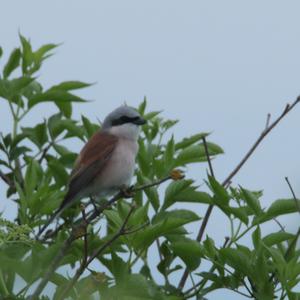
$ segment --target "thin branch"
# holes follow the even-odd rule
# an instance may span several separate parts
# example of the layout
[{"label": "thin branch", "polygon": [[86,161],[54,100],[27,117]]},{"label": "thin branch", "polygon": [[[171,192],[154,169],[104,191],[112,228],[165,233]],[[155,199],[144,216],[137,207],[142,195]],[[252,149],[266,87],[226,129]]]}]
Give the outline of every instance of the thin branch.
[{"label": "thin branch", "polygon": [[[214,205],[210,204],[207,210],[203,219],[203,221],[199,230],[196,240],[199,242],[201,241],[206,227],[210,216],[212,212],[213,208],[213,206]],[[203,142],[206,156],[208,163],[211,176],[214,177],[214,173],[210,157],[208,150],[208,148],[205,137],[202,138]],[[188,277],[189,272],[188,268],[185,268],[185,270],[183,274],[179,283],[178,288],[182,290],[183,289],[185,284]]]},{"label": "thin branch", "polygon": [[138,227],[134,229],[130,229],[126,230],[126,235],[132,234],[137,232],[143,229],[151,223],[148,221],[147,222]]},{"label": "thin branch", "polygon": [[7,175],[5,174],[0,170],[0,177],[9,187],[14,188],[14,184],[13,183]]},{"label": "thin branch", "polygon": [[265,129],[267,129],[269,127],[271,119],[271,114],[269,113],[268,112],[267,116]]},{"label": "thin branch", "polygon": [[285,232],[285,228],[284,227],[280,222],[278,219],[274,218],[273,220],[277,223],[281,230],[281,231]]},{"label": "thin branch", "polygon": [[212,164],[209,153],[207,144],[206,139],[204,136],[202,139],[203,141],[205,152],[209,167],[210,173],[211,176],[214,177],[215,177],[214,172],[212,165]]},{"label": "thin branch", "polygon": [[169,180],[172,179],[173,179],[171,175],[167,176],[166,177],[161,179],[148,184],[143,185],[135,187],[130,191],[134,192],[137,192],[154,186],[158,186],[164,182]]},{"label": "thin branch", "polygon": [[294,201],[295,199],[296,206],[300,214],[300,205],[295,193],[291,184],[288,178],[289,177],[285,177],[285,179],[293,196]]},{"label": "thin branch", "polygon": [[43,160],[46,156],[50,148],[53,146],[54,142],[50,142],[52,143],[48,143],[50,144],[46,146],[42,151],[41,157],[39,158],[38,162],[41,163],[42,163]]},{"label": "thin branch", "polygon": [[285,108],[279,117],[266,128],[263,131],[256,141],[241,161],[228,176],[223,182],[223,186],[225,186],[228,182],[232,180],[232,179],[239,171],[249,158],[260,144],[262,141],[279,122],[300,102],[300,96],[298,96],[296,100],[291,104],[287,104]]},{"label": "thin branch", "polygon": [[81,208],[82,213],[84,224],[85,222],[84,233],[84,257],[82,263],[83,264],[85,264],[87,260],[88,254],[88,248],[87,233],[87,229],[88,223],[86,219],[85,208],[83,204],[82,203]]}]

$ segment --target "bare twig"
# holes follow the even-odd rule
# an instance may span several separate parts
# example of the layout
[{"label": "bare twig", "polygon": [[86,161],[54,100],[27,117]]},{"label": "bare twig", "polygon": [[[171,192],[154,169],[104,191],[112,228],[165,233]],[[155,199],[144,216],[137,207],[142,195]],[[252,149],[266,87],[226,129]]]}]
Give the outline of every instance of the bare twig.
[{"label": "bare twig", "polygon": [[300,205],[295,193],[291,184],[288,178],[289,177],[285,177],[285,179],[293,196],[294,201],[295,199],[296,206],[300,214]]},{"label": "bare twig", "polygon": [[228,176],[223,182],[223,186],[225,186],[228,182],[232,180],[232,179],[239,171],[249,158],[260,144],[262,141],[278,123],[300,102],[300,95],[291,105],[287,104],[285,108],[279,117],[266,128],[265,129],[258,138],[253,145],[249,150],[241,161]]},{"label": "bare twig", "polygon": [[278,219],[274,218],[273,220],[277,223],[281,230],[281,231],[285,232],[285,230],[284,226],[280,223]]},{"label": "bare twig", "polygon": [[265,129],[267,129],[269,127],[271,119],[271,114],[269,113],[268,112],[267,116]]},{"label": "bare twig", "polygon": [[[203,219],[203,221],[199,230],[196,240],[199,242],[201,241],[210,216],[214,205],[210,204],[207,210]],[[209,154],[207,145],[205,137],[202,138],[203,141],[205,152],[207,159],[211,176],[214,177],[214,173],[211,161]],[[186,268],[182,276],[178,286],[179,289],[183,289],[189,274],[188,268]]]},{"label": "bare twig", "polygon": [[212,164],[209,153],[207,144],[206,139],[204,136],[203,138],[202,138],[205,151],[206,157],[208,162],[210,173],[210,175],[213,177],[215,177],[214,172],[212,165]]},{"label": "bare twig", "polygon": [[41,163],[42,163],[43,160],[46,156],[50,148],[53,146],[54,142],[52,142],[48,144],[42,151],[41,157],[39,158],[38,162]]},{"label": "bare twig", "polygon": [[84,257],[82,263],[83,264],[85,264],[87,260],[88,254],[88,248],[87,233],[87,229],[88,223],[86,219],[85,208],[83,204],[82,203],[81,208],[83,220],[85,224],[84,231]]},{"label": "bare twig", "polygon": [[8,186],[13,188],[14,187],[14,183],[11,181],[9,177],[0,170],[0,177]]},{"label": "bare twig", "polygon": [[143,185],[135,187],[132,190],[132,192],[137,192],[154,186],[158,186],[164,182],[169,180],[172,179],[171,175],[167,176],[166,177],[161,179],[148,184]]}]

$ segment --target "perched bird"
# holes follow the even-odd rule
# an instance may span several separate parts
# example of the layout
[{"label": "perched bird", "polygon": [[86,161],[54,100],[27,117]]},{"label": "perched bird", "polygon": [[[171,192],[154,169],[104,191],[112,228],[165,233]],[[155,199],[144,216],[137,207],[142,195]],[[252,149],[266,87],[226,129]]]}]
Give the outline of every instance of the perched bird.
[{"label": "perched bird", "polygon": [[58,209],[44,226],[38,231],[38,237],[54,219],[58,217],[64,210],[80,199],[89,196],[100,197],[112,195],[118,192],[125,187],[130,185],[131,180],[134,174],[135,164],[135,160],[138,149],[138,139],[140,130],[139,126],[147,123],[134,108],[124,105],[111,112],[105,119],[100,130],[94,134],[82,149],[75,163],[75,167],[72,171],[67,193]]}]

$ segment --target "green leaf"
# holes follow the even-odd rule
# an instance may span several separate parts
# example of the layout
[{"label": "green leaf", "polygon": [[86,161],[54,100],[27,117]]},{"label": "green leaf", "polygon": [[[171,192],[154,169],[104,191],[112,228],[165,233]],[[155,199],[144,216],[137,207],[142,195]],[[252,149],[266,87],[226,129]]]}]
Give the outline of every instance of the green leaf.
[{"label": "green leaf", "polygon": [[106,210],[105,209],[104,214],[106,217],[107,218],[109,227],[116,228],[120,228],[122,225],[122,220],[118,212],[114,210]]},{"label": "green leaf", "polygon": [[142,139],[139,139],[138,144],[139,142],[139,149],[137,157],[139,168],[143,175],[147,176],[149,175],[151,170],[150,159],[149,155],[144,142]]},{"label": "green leaf", "polygon": [[29,73],[29,69],[32,65],[33,61],[33,54],[31,45],[29,41],[25,37],[20,34],[19,35],[22,46],[22,70],[23,74],[27,74]]},{"label": "green leaf", "polygon": [[159,198],[159,194],[158,193],[157,188],[153,187],[148,188],[144,189],[144,191],[147,196],[147,197],[155,211],[157,212],[160,206]]},{"label": "green leaf", "polygon": [[72,114],[72,103],[70,102],[57,102],[55,103],[57,107],[58,107],[60,112],[67,118],[71,118]]},{"label": "green leaf", "polygon": [[[276,217],[280,215],[283,215],[291,213],[299,212],[300,201],[298,199],[297,201],[293,199],[279,199],[272,203],[272,204],[266,213],[268,218],[272,218]],[[298,202],[298,206],[297,204]]]},{"label": "green leaf", "polygon": [[214,200],[217,205],[221,207],[223,206],[227,206],[229,202],[230,198],[230,197],[226,189],[213,177],[208,175],[209,183],[210,187],[214,194]]},{"label": "green leaf", "polygon": [[167,230],[179,227],[188,223],[194,222],[200,220],[200,218],[197,214],[192,211],[183,209],[175,209],[177,210],[166,211],[162,211],[154,216],[153,221],[154,224],[159,223],[163,223],[163,227]]},{"label": "green leaf", "polygon": [[191,180],[177,180],[179,181],[174,181],[169,184],[165,191],[165,195],[164,200],[163,209],[165,209],[172,205],[175,201],[175,197],[179,197],[179,195],[189,187],[194,182]]},{"label": "green leaf", "polygon": [[168,171],[172,169],[173,169],[174,163],[174,153],[175,149],[174,144],[174,137],[172,136],[170,140],[168,142],[166,146],[165,152],[164,155],[164,161],[165,167]]},{"label": "green leaf", "polygon": [[73,102],[85,102],[87,101],[73,94],[60,90],[49,90],[45,92],[37,95],[36,95],[29,99],[28,106],[30,108],[31,108],[39,103],[44,102],[48,102],[63,103],[68,102],[66,103]]},{"label": "green leaf", "polygon": [[151,225],[147,227],[141,232],[137,232],[133,240],[133,245],[138,249],[142,248],[146,248],[152,244],[154,240],[161,236],[172,233],[176,229],[186,224],[196,221],[200,219],[194,212],[187,210],[175,210],[171,211],[163,211],[159,213],[155,216]]},{"label": "green leaf", "polygon": [[[74,165],[75,162],[78,156],[78,154],[77,153],[69,152],[68,153],[62,154],[61,155],[60,159],[59,157],[59,162],[63,164],[64,166],[68,168],[73,169]],[[61,149],[58,150],[61,151]]]},{"label": "green leaf", "polygon": [[20,147],[16,147],[12,149],[11,150],[9,154],[10,160],[14,160],[18,158],[21,155],[26,153],[27,152],[33,151],[30,148],[23,146]]},{"label": "green leaf", "polygon": [[62,118],[62,114],[60,113],[59,113],[51,116],[48,120],[48,126],[50,135],[52,139],[54,139],[60,134],[64,131],[64,127],[62,123],[61,122]]},{"label": "green leaf", "polygon": [[23,127],[22,129],[22,133],[27,137],[35,144],[40,148],[48,141],[47,129],[46,124],[45,122],[38,124],[33,128],[28,128],[30,127],[25,128]]},{"label": "green leaf", "polygon": [[51,160],[48,164],[49,169],[52,171],[52,174],[55,179],[57,184],[60,186],[66,185],[66,184],[68,181],[69,176],[65,169],[64,168],[59,162],[55,160]]},{"label": "green leaf", "polygon": [[249,259],[249,257],[247,256],[241,251],[237,249],[229,248],[221,248],[219,252],[222,258],[225,262],[227,264],[233,268],[237,271],[248,276],[252,276],[253,272]]},{"label": "green leaf", "polygon": [[28,196],[32,195],[33,192],[36,187],[38,186],[42,179],[43,173],[43,172],[40,165],[37,161],[32,159],[30,163],[28,165],[26,171],[25,178],[24,182],[26,195]]},{"label": "green leaf", "polygon": [[207,236],[205,241],[203,243],[204,248],[205,252],[206,253],[204,254],[210,258],[215,259],[215,258],[217,254],[217,250],[215,246],[214,240]]},{"label": "green leaf", "polygon": [[148,218],[149,202],[146,202],[146,204],[139,207],[135,210],[129,220],[128,225],[131,226],[137,226],[138,223],[140,225],[145,223],[148,222]]},{"label": "green leaf", "polygon": [[278,271],[281,272],[282,272],[286,264],[285,258],[283,256],[279,249],[277,249],[273,247],[269,247],[265,245],[264,247],[269,253],[273,260],[277,265]]},{"label": "green leaf", "polygon": [[263,212],[262,211],[259,200],[258,196],[253,193],[252,192],[245,189],[241,187],[240,187],[243,197],[243,198],[247,204],[254,213],[255,215],[259,215]]},{"label": "green leaf", "polygon": [[59,46],[58,44],[48,44],[41,46],[38,50],[34,52],[34,56],[36,63],[41,63],[45,58],[49,57],[49,53],[46,57],[45,54],[46,54],[50,51]]},{"label": "green leaf", "polygon": [[3,50],[1,46],[0,48],[0,58],[1,58],[3,54]]},{"label": "green leaf", "polygon": [[152,111],[154,112],[150,112],[144,115],[144,118],[149,121],[150,120],[151,120],[161,113],[163,111]]},{"label": "green leaf", "polygon": [[256,229],[255,230],[254,232],[253,230],[252,237],[252,241],[255,249],[258,250],[261,243],[261,233],[260,228],[258,225]]},{"label": "green leaf", "polygon": [[[175,161],[175,167],[179,166],[183,166],[187,164],[198,162],[202,162],[207,161],[207,158],[204,146],[203,144],[199,144],[197,145],[192,145],[185,148],[180,152]],[[223,153],[223,151],[218,145],[211,143],[207,142],[208,152],[210,156],[214,156]]]},{"label": "green leaf", "polygon": [[3,72],[3,76],[4,78],[8,78],[11,73],[19,66],[21,56],[21,52],[19,48],[17,48],[13,50],[8,60],[8,61],[4,67]]},{"label": "green leaf", "polygon": [[98,129],[99,131],[99,126],[95,124],[92,124],[89,120],[89,119],[82,115],[81,117],[84,128],[85,129],[87,138],[91,138],[93,134],[97,132]]},{"label": "green leaf", "polygon": [[196,241],[186,238],[181,238],[175,240],[171,242],[171,247],[175,254],[181,258],[184,262],[189,270],[192,271],[196,269],[199,266],[200,262],[200,258],[203,257],[203,250],[199,243]]},{"label": "green leaf", "polygon": [[212,198],[211,197],[208,193],[194,190],[194,187],[188,187],[187,189],[179,193],[172,198],[173,202],[187,202],[198,203],[209,204],[213,204]]},{"label": "green leaf", "polygon": [[52,116],[51,116],[48,121],[48,126],[50,134],[53,140],[54,139],[65,130],[67,130],[67,134],[64,138],[73,137],[77,137],[84,141],[83,137],[84,133],[82,128],[76,125],[75,121],[74,121],[70,119],[61,119],[61,114],[57,114]]},{"label": "green leaf", "polygon": [[169,130],[171,128],[179,122],[179,120],[165,120],[167,121],[163,121],[161,124],[161,126],[164,130],[165,131]]},{"label": "green leaf", "polygon": [[181,141],[177,143],[176,142],[175,149],[178,150],[183,149],[188,147],[203,139],[203,138],[208,136],[210,134],[208,133],[199,133],[187,138],[185,138]]},{"label": "green leaf", "polygon": [[55,143],[54,142],[53,147],[57,153],[61,156],[66,155],[71,153],[66,147]]},{"label": "green leaf", "polygon": [[[115,299],[130,300],[165,300],[165,298],[161,292],[158,286],[156,286],[154,282],[145,278],[145,277],[140,274],[128,274],[121,283],[116,286],[117,290]],[[106,299],[113,299],[111,296]]]},{"label": "green leaf", "polygon": [[35,79],[36,78],[32,77],[25,76],[23,77],[17,78],[10,81],[10,86],[14,93],[14,94],[18,94],[20,92],[25,88],[29,86]]},{"label": "green leaf", "polygon": [[208,193],[200,191],[195,191],[196,187],[191,185],[193,182],[190,180],[181,180],[179,181],[175,181],[170,184],[167,188],[165,192],[165,201],[163,205],[164,209],[169,207],[175,203],[180,202],[202,203],[205,204],[213,204],[212,198],[211,197]]},{"label": "green leaf", "polygon": [[245,225],[248,225],[248,221],[247,208],[245,207],[229,207],[225,206],[227,207],[221,207],[222,210],[227,214],[231,214],[235,217],[242,221]]},{"label": "green leaf", "polygon": [[273,233],[270,234],[264,237],[263,240],[264,244],[269,247],[280,243],[294,238],[296,236],[294,235],[286,232],[280,231],[279,232]]},{"label": "green leaf", "polygon": [[122,283],[123,280],[129,275],[129,271],[128,264],[125,263],[122,258],[117,255],[116,253],[112,252],[111,255],[111,259],[107,259],[103,257],[100,259],[101,261],[105,266],[113,275],[115,278],[117,283]]},{"label": "green leaf", "polygon": [[59,84],[51,87],[49,90],[58,90],[69,91],[73,90],[80,89],[91,86],[93,84],[87,83],[86,83],[79,81],[64,81],[66,82],[62,82]]},{"label": "green leaf", "polygon": [[139,105],[138,109],[137,109],[140,114],[143,115],[144,115],[147,104],[147,101],[146,96],[145,96],[142,103]]}]

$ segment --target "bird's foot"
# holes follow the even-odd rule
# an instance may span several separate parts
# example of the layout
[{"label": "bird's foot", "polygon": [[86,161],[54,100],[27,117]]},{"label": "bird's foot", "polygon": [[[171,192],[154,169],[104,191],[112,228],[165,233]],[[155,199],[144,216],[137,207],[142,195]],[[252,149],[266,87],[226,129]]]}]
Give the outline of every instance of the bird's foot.
[{"label": "bird's foot", "polygon": [[123,197],[126,198],[132,198],[134,195],[133,187],[135,186],[131,186],[129,187],[125,185],[124,185],[120,187],[120,191]]}]

